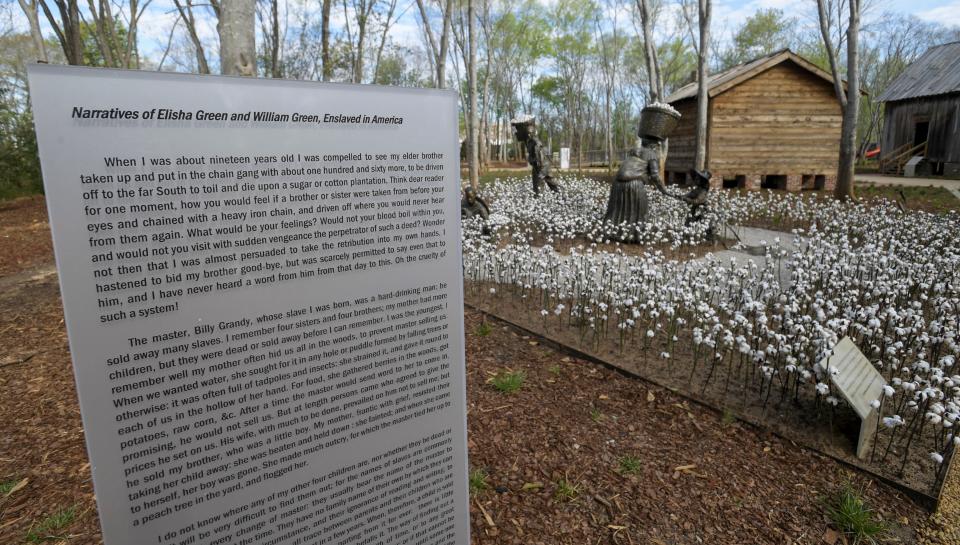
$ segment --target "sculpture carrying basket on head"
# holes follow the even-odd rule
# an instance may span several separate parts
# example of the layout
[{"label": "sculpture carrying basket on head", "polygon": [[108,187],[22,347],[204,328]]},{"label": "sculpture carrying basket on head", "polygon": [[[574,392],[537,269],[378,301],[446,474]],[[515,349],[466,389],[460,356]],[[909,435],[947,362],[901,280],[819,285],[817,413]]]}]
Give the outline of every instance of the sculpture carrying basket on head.
[{"label": "sculpture carrying basket on head", "polygon": [[638,131],[638,136],[652,138],[661,141],[666,140],[669,135],[673,132],[679,123],[681,117],[680,113],[667,104],[655,103],[644,108],[641,112],[641,116]]}]

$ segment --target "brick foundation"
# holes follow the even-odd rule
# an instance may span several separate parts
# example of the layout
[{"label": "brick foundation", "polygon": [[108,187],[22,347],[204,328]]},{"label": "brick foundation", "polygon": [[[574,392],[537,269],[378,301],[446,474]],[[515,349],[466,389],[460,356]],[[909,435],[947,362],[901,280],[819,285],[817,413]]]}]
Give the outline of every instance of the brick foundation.
[{"label": "brick foundation", "polygon": [[713,173],[711,173],[711,177],[709,182],[710,190],[723,189],[723,184],[724,180],[722,175]]},{"label": "brick foundation", "polygon": [[801,190],[803,186],[803,175],[787,175],[786,179],[786,183],[785,190],[793,192],[797,192]]},{"label": "brick foundation", "polygon": [[836,175],[824,175],[822,180],[822,188],[820,186],[821,184],[817,183],[817,189],[821,189],[828,191],[834,191],[836,187],[837,179]]},{"label": "brick foundation", "polygon": [[[796,192],[806,189],[812,189],[828,191],[834,191],[836,184],[836,176],[819,174],[791,174],[782,176],[781,182],[777,184],[777,189]],[[713,173],[710,184],[711,189],[722,189],[724,185],[724,179],[735,179],[737,188],[752,190],[761,188],[765,174],[739,174],[733,175],[725,173]]]}]

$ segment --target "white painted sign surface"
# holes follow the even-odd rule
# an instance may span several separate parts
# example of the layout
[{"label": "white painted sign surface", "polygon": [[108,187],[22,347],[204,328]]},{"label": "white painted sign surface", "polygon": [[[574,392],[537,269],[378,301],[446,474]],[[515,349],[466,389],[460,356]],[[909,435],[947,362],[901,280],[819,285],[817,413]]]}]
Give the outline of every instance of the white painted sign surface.
[{"label": "white painted sign surface", "polygon": [[28,73],[68,332],[105,543],[111,545],[394,543],[468,544],[468,516],[456,96],[455,92],[90,69],[36,65]]},{"label": "white painted sign surface", "polygon": [[836,369],[837,373],[831,375],[832,380],[846,400],[854,409],[861,418],[865,418],[872,410],[870,402],[879,399],[882,394],[882,388],[886,384],[883,378],[870,361],[866,358],[849,337],[845,337],[834,347],[832,355],[826,360],[825,364]]},{"label": "white painted sign surface", "polygon": [[835,374],[831,373],[831,380],[840,391],[844,398],[854,409],[862,421],[858,439],[857,456],[863,459],[867,456],[867,447],[876,430],[876,412],[869,403],[882,397],[883,387],[886,383],[882,376],[849,337],[844,337],[833,349],[832,354],[820,364],[826,368],[837,370]]},{"label": "white painted sign surface", "polygon": [[565,147],[560,149],[560,169],[570,169],[570,148]]}]

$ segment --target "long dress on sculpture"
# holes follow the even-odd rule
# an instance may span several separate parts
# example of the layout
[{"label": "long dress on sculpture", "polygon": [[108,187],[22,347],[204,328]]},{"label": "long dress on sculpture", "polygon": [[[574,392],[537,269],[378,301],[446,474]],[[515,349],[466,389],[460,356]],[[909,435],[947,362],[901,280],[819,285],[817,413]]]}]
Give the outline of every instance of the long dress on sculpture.
[{"label": "long dress on sculpture", "polygon": [[634,224],[645,221],[648,209],[648,199],[644,185],[659,178],[659,167],[660,155],[657,146],[642,146],[630,151],[628,155],[620,167],[611,188],[605,217],[605,221],[616,224]]},{"label": "long dress on sculpture", "polygon": [[663,193],[668,194],[660,176],[661,144],[679,123],[680,114],[668,105],[654,104],[642,109],[638,134],[640,138],[638,144],[628,155],[623,162],[611,187],[606,213],[604,218],[606,222],[619,226],[622,230],[614,237],[624,242],[637,242],[648,212],[648,199],[645,187],[645,183],[652,183]]}]

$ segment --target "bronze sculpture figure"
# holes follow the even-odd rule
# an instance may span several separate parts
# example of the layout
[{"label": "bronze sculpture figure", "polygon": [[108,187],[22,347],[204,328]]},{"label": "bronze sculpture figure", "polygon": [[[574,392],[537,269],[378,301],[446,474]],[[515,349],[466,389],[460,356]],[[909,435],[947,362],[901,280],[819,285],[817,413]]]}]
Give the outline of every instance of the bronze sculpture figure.
[{"label": "bronze sculpture figure", "polygon": [[461,202],[461,219],[466,220],[476,217],[482,218],[482,234],[487,237],[491,232],[487,223],[490,213],[489,205],[480,197],[472,187],[468,186],[463,191],[463,196]]},{"label": "bronze sculpture figure", "polygon": [[517,140],[525,146],[528,162],[532,168],[532,179],[534,195],[539,195],[541,188],[544,183],[554,192],[559,192],[559,185],[553,181],[550,159],[542,144],[536,134],[535,118],[529,116],[511,122],[514,128]]},{"label": "bronze sculpture figure", "polygon": [[606,222],[626,226],[626,231],[621,233],[620,240],[624,242],[635,242],[648,211],[648,200],[644,185],[649,182],[653,184],[664,194],[670,195],[666,190],[660,172],[660,166],[662,150],[661,144],[675,128],[681,115],[667,105],[654,104],[642,109],[638,137],[638,146],[631,150],[621,166],[612,185],[604,218]]}]

